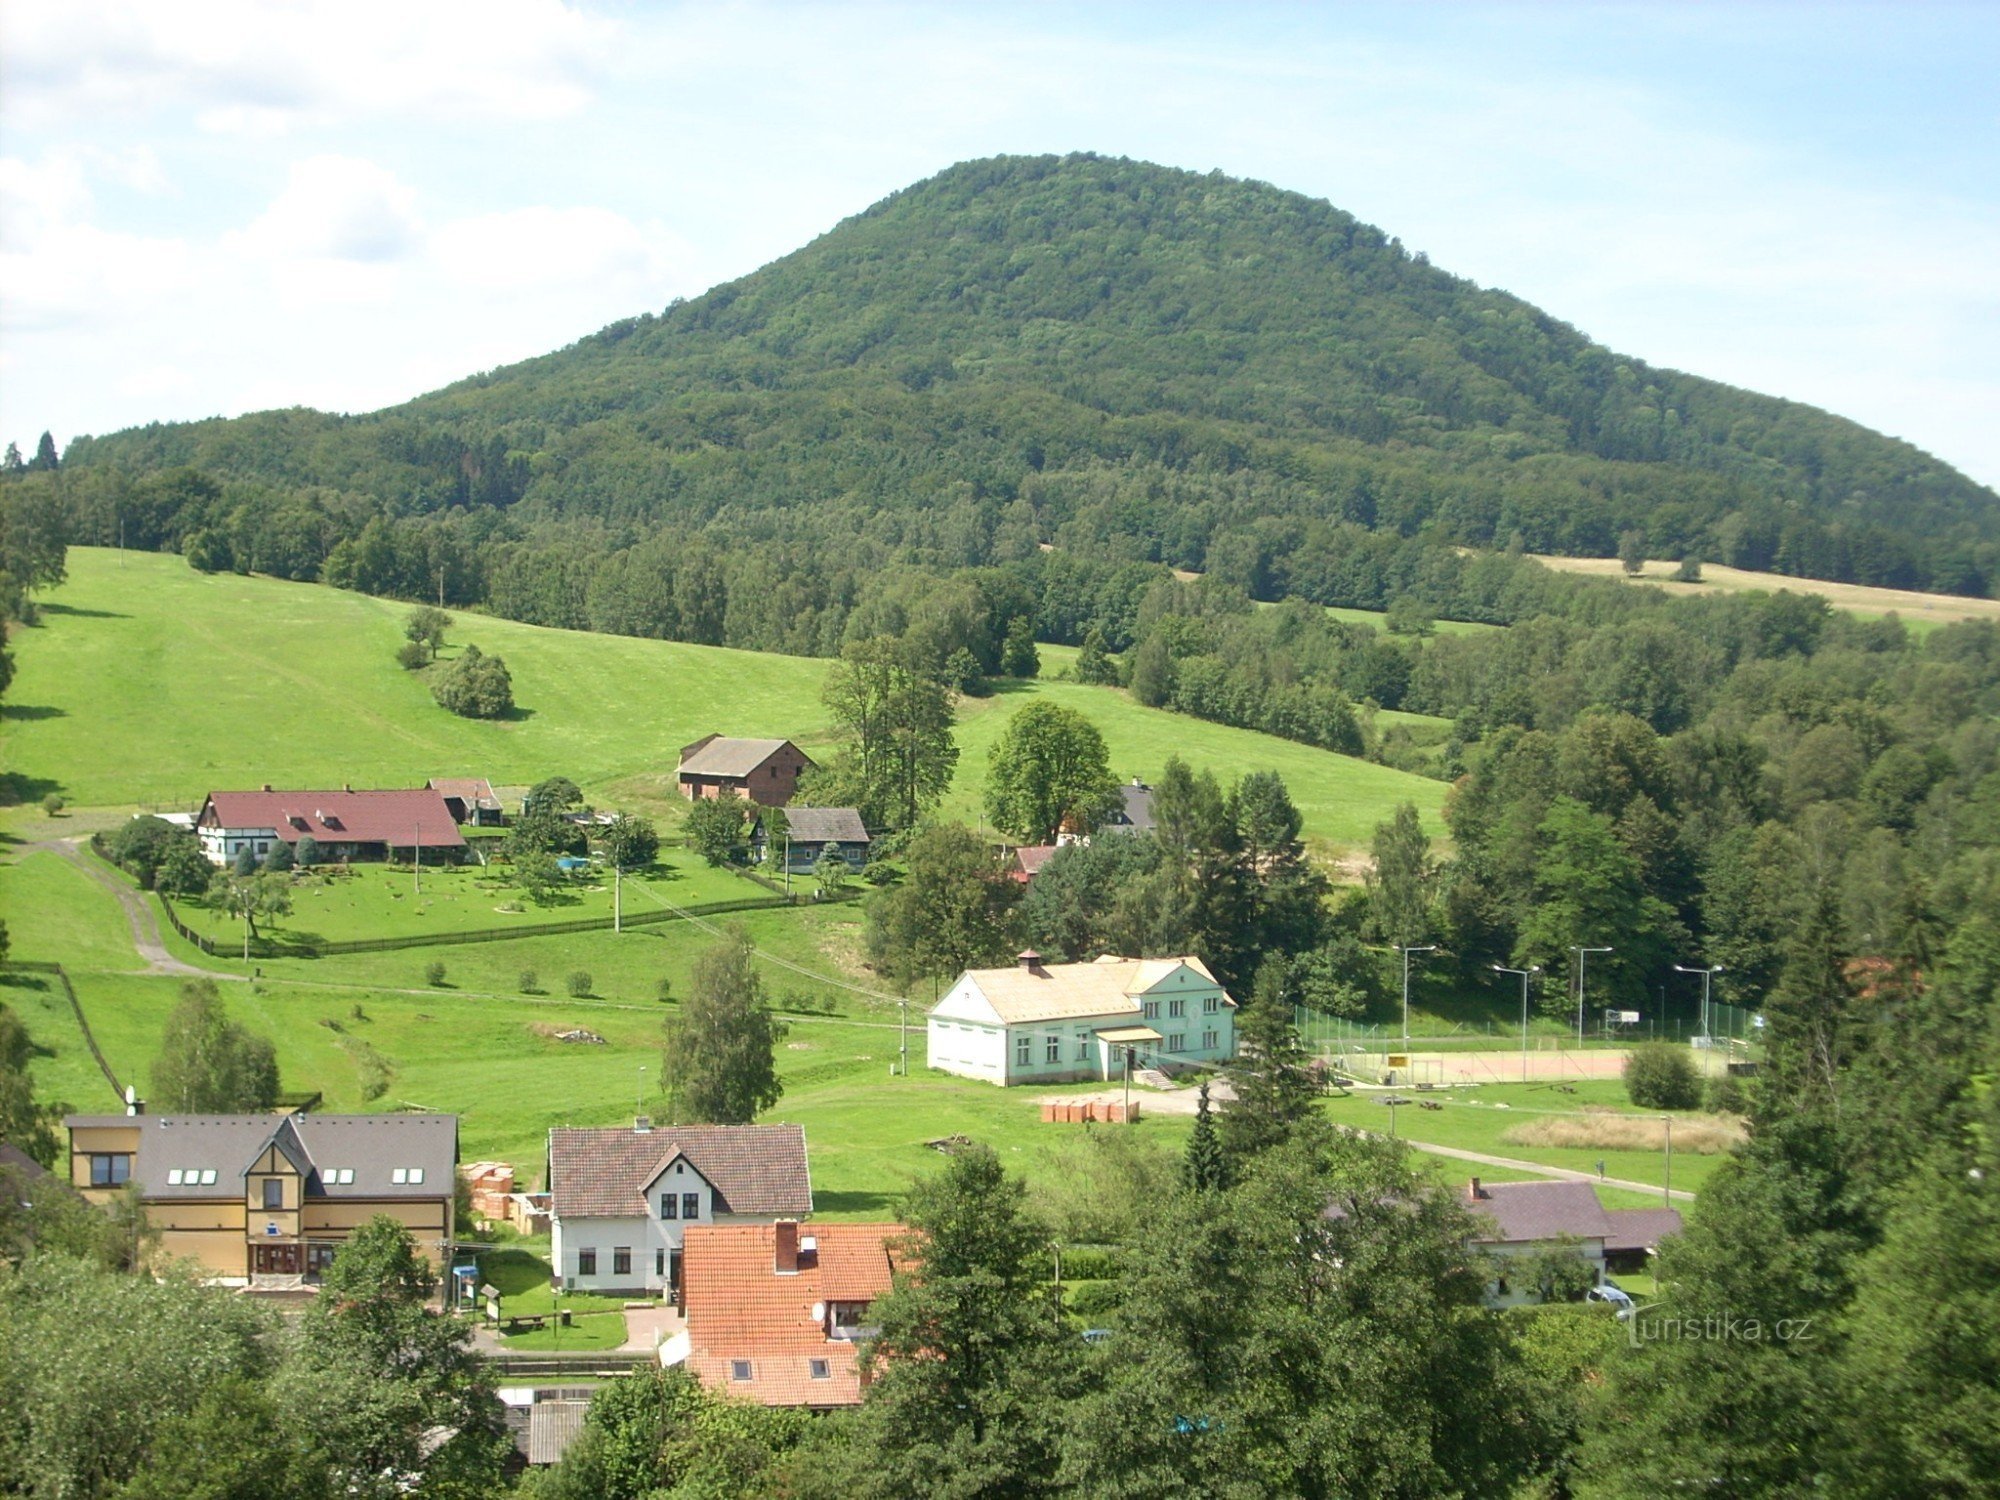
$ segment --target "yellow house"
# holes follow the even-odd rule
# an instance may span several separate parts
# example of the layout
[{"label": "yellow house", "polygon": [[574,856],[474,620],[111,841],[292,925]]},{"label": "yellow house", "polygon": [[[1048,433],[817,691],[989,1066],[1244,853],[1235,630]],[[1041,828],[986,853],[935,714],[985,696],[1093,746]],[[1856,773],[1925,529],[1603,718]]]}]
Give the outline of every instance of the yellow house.
[{"label": "yellow house", "polygon": [[138,1185],[148,1224],[159,1233],[162,1253],[196,1262],[217,1280],[250,1285],[258,1278],[317,1278],[352,1232],[378,1214],[400,1220],[438,1273],[451,1265],[455,1229],[453,1215],[458,1119],[448,1115],[160,1115],[67,1116],[70,1183],[92,1201],[104,1204],[131,1183]]}]

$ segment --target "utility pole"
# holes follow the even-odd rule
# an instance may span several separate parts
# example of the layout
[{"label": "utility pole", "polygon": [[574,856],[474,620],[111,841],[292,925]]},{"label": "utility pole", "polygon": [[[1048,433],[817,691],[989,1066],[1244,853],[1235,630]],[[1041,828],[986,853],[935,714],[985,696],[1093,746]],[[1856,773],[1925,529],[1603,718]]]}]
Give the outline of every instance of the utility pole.
[{"label": "utility pole", "polygon": [[614,933],[622,933],[622,864],[614,858]]},{"label": "utility pole", "polygon": [[899,998],[899,1024],[900,1072],[902,1077],[907,1078],[908,1074],[907,1009],[909,1003],[907,998]]},{"label": "utility pole", "polygon": [[[1403,959],[1402,990],[1403,1029],[1403,1049],[1407,1059],[1410,1048],[1409,1003],[1411,970],[1410,965],[1410,954],[1417,952],[1436,952],[1435,945],[1398,947]],[[1406,1070],[1410,1066],[1406,1061]]]},{"label": "utility pole", "polygon": [[1609,946],[1587,947],[1572,945],[1570,950],[1578,955],[1577,980],[1577,1039],[1579,1047],[1583,1046],[1585,1038],[1584,1026],[1585,1008],[1585,967],[1587,956],[1592,953],[1610,953],[1616,950]]},{"label": "utility pole", "polygon": [[1671,1179],[1672,1145],[1671,1135],[1672,1119],[1670,1114],[1664,1117],[1665,1127],[1665,1156],[1663,1190],[1663,1203],[1671,1208]]},{"label": "utility pole", "polygon": [[1515,969],[1495,964],[1491,968],[1498,972],[1520,975],[1521,983],[1522,1015],[1522,1049],[1523,1083],[1529,1082],[1529,979],[1531,975],[1541,972],[1541,966],[1537,965],[1524,969]]},{"label": "utility pole", "polygon": [[635,1096],[635,1119],[644,1114],[643,1093],[643,1079],[647,1068],[643,1065],[639,1065],[637,1071],[638,1078],[637,1089]]}]

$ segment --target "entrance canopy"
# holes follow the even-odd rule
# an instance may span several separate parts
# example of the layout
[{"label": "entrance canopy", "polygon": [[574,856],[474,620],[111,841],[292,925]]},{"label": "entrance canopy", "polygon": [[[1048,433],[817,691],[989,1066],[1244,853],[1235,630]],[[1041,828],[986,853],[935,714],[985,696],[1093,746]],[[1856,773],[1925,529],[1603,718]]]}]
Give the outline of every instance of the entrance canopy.
[{"label": "entrance canopy", "polygon": [[1101,1030],[1095,1033],[1100,1041],[1115,1044],[1157,1043],[1163,1040],[1162,1034],[1148,1026],[1133,1026],[1120,1028]]}]

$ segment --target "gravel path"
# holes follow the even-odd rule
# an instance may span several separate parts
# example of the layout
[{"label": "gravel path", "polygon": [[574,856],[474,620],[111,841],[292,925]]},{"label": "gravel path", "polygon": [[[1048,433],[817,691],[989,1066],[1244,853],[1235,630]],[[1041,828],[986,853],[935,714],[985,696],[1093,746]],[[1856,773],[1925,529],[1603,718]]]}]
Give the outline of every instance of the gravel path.
[{"label": "gravel path", "polygon": [[165,947],[155,916],[142,893],[129,887],[85,857],[81,849],[81,837],[37,842],[26,846],[27,851],[47,851],[63,858],[101,886],[118,901],[125,914],[136,951],[147,964],[146,973],[238,981],[244,976],[195,967],[173,956]]}]

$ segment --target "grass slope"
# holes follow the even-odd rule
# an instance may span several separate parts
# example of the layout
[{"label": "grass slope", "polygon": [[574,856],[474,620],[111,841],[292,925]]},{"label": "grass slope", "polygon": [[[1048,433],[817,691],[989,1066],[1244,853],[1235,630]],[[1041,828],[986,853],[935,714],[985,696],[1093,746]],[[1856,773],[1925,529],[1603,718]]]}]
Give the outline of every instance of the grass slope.
[{"label": "grass slope", "polygon": [[[56,789],[74,804],[190,808],[214,786],[413,785],[430,776],[475,774],[514,784],[567,773],[603,801],[658,811],[678,804],[671,780],[678,747],[712,730],[789,737],[810,748],[826,744],[828,719],[819,699],[825,661],[536,627],[462,614],[450,638],[506,658],[524,714],[506,723],[460,720],[435,706],[422,680],[393,663],[408,605],[312,585],[193,572],[179,557],[73,548],[69,581],[45,602],[46,624],[14,637],[19,673],[0,716],[0,758],[26,790]],[[1315,838],[1338,847],[1362,844],[1399,801],[1414,801],[1434,822],[1445,788],[1429,780],[1270,737],[1140,707],[1119,691],[1042,681],[964,705],[961,766],[949,809],[976,820],[989,746],[1012,711],[1039,694],[1078,706],[1103,728],[1121,775],[1153,776],[1174,752],[1226,779],[1266,766],[1283,772]]]}]

